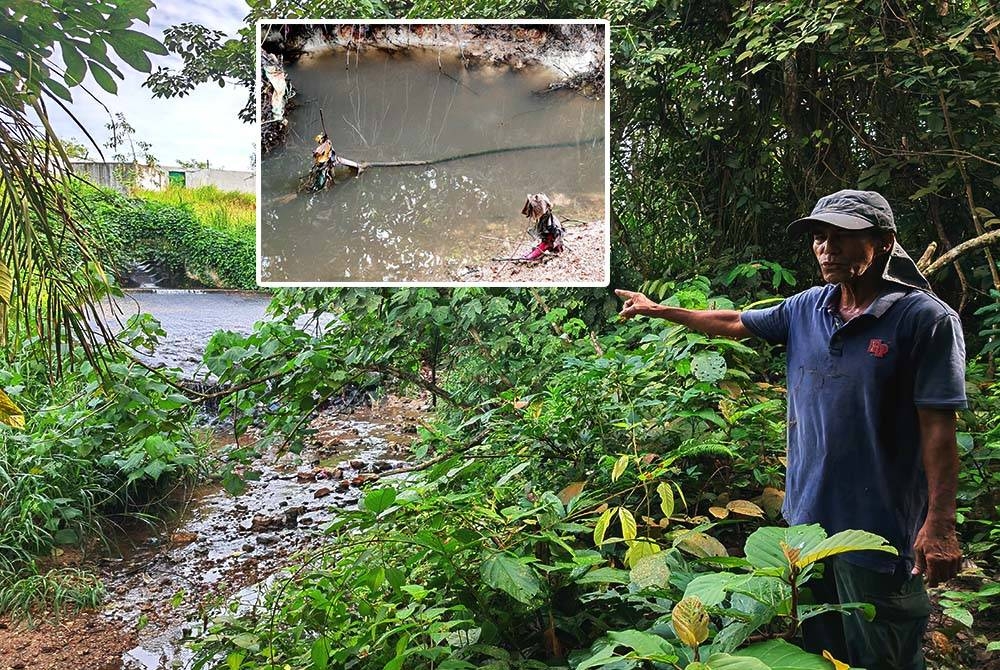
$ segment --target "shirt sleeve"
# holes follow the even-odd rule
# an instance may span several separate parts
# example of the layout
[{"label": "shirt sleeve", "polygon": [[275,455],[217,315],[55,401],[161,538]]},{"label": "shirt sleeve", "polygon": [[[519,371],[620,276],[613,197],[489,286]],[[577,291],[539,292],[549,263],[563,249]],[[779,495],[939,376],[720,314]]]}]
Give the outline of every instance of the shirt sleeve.
[{"label": "shirt sleeve", "polygon": [[913,362],[915,367],[914,386],[914,404],[919,407],[947,409],[959,409],[967,407],[965,384],[965,349],[963,332],[957,315],[949,313],[936,320],[919,340],[914,350]]},{"label": "shirt sleeve", "polygon": [[762,309],[747,310],[740,313],[740,318],[743,325],[755,335],[773,344],[787,343],[790,320],[790,304],[794,296],[774,306]]}]

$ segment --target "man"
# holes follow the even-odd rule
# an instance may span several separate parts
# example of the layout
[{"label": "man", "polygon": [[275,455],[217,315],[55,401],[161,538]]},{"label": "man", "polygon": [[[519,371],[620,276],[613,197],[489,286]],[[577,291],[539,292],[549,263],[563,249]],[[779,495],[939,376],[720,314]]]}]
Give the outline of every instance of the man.
[{"label": "man", "polygon": [[315,136],[314,140],[317,144],[313,151],[313,156],[314,164],[310,172],[310,176],[312,180],[311,188],[314,190],[320,190],[326,185],[327,179],[333,175],[333,169],[337,163],[337,155],[326,132],[324,132]]},{"label": "man", "polygon": [[921,670],[924,666],[921,644],[930,608],[922,580],[934,585],[956,575],[962,556],[955,533],[955,501],[958,465],[955,410],[966,406],[964,383],[964,343],[958,315],[930,292],[930,286],[896,240],[894,218],[888,202],[876,192],[844,190],[820,199],[810,215],[787,226],[791,234],[809,233],[825,286],[811,288],[767,309],[740,312],[731,310],[690,310],[659,305],[640,293],[616,291],[623,300],[622,318],[640,315],[667,319],[711,335],[738,338],[754,335],[788,347],[788,467],[783,514],[790,524],[819,523],[830,534],[854,527],[884,536],[899,552],[899,557],[880,552],[854,552],[829,561],[813,595],[825,602],[870,602],[876,606],[875,621],[868,623],[859,615],[826,615],[804,622],[804,647],[817,653],[828,649],[834,656],[869,670]]}]

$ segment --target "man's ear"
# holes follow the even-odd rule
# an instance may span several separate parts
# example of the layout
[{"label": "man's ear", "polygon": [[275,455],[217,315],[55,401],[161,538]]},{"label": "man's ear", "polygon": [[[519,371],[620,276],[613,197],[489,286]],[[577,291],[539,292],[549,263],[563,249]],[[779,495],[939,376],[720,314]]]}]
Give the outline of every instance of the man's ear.
[{"label": "man's ear", "polygon": [[881,236],[881,242],[880,251],[883,253],[890,253],[894,246],[896,240],[895,233],[891,231],[884,231]]}]

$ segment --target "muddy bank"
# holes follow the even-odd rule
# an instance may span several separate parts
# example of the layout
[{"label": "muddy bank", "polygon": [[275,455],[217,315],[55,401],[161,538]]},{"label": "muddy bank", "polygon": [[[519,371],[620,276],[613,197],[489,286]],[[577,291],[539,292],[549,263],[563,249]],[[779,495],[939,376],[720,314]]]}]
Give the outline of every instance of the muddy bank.
[{"label": "muddy bank", "polygon": [[[557,254],[545,254],[539,261],[529,262],[510,260],[496,260],[482,265],[468,267],[453,277],[455,281],[535,285],[553,283],[604,285],[609,281],[607,270],[607,226],[601,221],[596,220],[588,223],[572,222],[565,223],[564,252]],[[524,257],[538,242],[525,235],[513,245],[506,241],[498,247],[503,251],[497,258],[509,259]]]},{"label": "muddy bank", "polygon": [[317,431],[301,455],[269,451],[249,467],[260,474],[240,497],[232,497],[211,483],[196,487],[177,507],[175,518],[120,537],[110,554],[96,560],[69,559],[80,567],[100,575],[109,596],[99,612],[90,612],[27,629],[6,618],[0,618],[0,670],[28,668],[86,668],[96,670],[155,670],[187,666],[188,657],[183,647],[183,638],[200,634],[202,620],[222,603],[235,599],[252,606],[261,584],[296,560],[296,554],[322,545],[324,527],[342,509],[355,504],[367,485],[399,468],[409,457],[409,448],[428,405],[426,399],[387,398],[369,407],[324,412],[309,425]]},{"label": "muddy bank", "polygon": [[333,53],[342,58],[346,69],[353,68],[366,53],[377,52],[396,54],[420,50],[432,51],[437,57],[439,71],[454,78],[455,74],[446,72],[441,59],[456,57],[464,69],[490,68],[517,71],[532,67],[548,68],[557,74],[557,79],[538,94],[565,88],[595,99],[603,98],[605,91],[605,26],[601,24],[508,25],[504,24],[326,24],[304,25],[271,24],[262,26],[261,38],[262,124],[262,153],[266,154],[284,143],[288,132],[288,122],[284,115],[295,95],[294,82],[286,76],[285,67],[297,62],[326,57]]}]

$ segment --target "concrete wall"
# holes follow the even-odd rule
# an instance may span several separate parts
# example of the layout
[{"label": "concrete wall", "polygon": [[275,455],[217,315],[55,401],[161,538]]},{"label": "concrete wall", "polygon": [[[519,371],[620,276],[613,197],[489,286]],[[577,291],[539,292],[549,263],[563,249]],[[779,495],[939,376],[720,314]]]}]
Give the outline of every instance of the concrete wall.
[{"label": "concrete wall", "polygon": [[[162,190],[168,187],[169,181],[168,172],[173,171],[185,171],[185,185],[190,188],[211,185],[223,190],[255,193],[255,176],[254,172],[210,169],[201,170],[172,167],[156,167],[138,166],[137,187],[148,190]],[[129,164],[90,162],[72,162],[74,171],[95,184],[117,190],[124,193],[127,188],[118,178],[118,174],[133,168]]]},{"label": "concrete wall", "polygon": [[160,169],[140,165],[135,168],[128,164],[88,162],[72,162],[73,170],[87,180],[97,185],[112,188],[124,193],[127,187],[118,177],[126,177],[133,169],[137,169],[136,184],[139,188],[149,190],[161,190],[167,187],[168,181],[167,173]]},{"label": "concrete wall", "polygon": [[205,169],[203,170],[184,170],[186,174],[186,186],[192,188],[209,185],[215,186],[222,190],[255,193],[255,174],[251,172],[213,169]]}]

